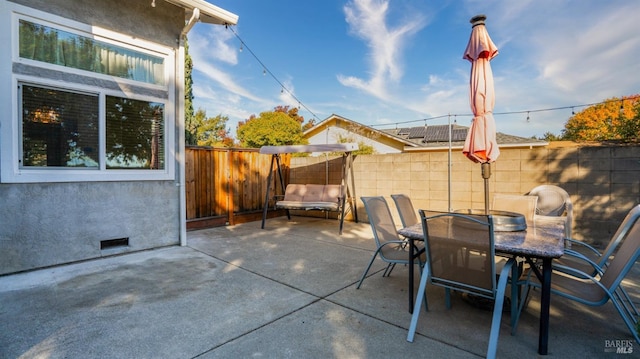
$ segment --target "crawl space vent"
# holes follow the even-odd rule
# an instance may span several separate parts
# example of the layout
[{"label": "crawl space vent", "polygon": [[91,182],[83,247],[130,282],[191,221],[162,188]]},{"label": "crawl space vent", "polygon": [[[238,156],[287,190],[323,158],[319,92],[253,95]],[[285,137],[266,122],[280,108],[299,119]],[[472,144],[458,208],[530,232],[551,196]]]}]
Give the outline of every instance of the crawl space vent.
[{"label": "crawl space vent", "polygon": [[100,248],[101,250],[114,248],[125,247],[129,245],[129,239],[130,238],[126,237],[124,238],[112,239],[100,241]]}]

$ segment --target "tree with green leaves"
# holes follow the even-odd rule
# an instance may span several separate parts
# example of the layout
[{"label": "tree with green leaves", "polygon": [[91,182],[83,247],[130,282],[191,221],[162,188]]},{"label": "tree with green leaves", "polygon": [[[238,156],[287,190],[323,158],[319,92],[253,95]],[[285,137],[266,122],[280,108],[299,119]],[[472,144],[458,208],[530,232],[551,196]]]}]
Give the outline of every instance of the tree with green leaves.
[{"label": "tree with green leaves", "polygon": [[301,123],[297,118],[292,118],[287,111],[273,111],[261,112],[259,117],[252,115],[248,120],[239,122],[236,136],[242,147],[257,148],[268,145],[286,145],[307,144],[307,140],[303,138]]},{"label": "tree with green leaves", "polygon": [[193,63],[192,59],[188,51],[188,41],[185,39],[185,112],[185,143],[188,145],[197,145],[197,139],[196,130],[194,122],[193,93],[193,81],[192,77]]},{"label": "tree with green leaves", "polygon": [[229,136],[229,132],[226,126],[229,118],[220,114],[214,117],[207,118],[206,111],[199,108],[194,117],[194,124],[196,144],[200,146],[223,147],[232,147],[234,144],[234,140]]}]

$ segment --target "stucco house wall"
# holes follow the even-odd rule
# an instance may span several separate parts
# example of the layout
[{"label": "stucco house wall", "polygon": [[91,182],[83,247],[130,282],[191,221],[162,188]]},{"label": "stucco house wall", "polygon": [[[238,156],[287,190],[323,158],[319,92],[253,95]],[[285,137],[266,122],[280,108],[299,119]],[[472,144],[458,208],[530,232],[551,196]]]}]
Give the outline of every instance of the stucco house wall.
[{"label": "stucco house wall", "polygon": [[[57,83],[66,82],[78,87],[97,88],[108,88],[141,97],[155,96],[165,99],[165,137],[168,144],[164,151],[164,170],[150,177],[134,178],[123,170],[123,176],[111,177],[88,173],[85,181],[81,175],[76,179],[51,179],[43,172],[42,181],[29,179],[21,183],[20,175],[0,177],[0,275],[116,254],[178,244],[181,240],[180,167],[179,159],[182,127],[178,126],[183,111],[180,99],[183,95],[181,33],[185,27],[185,9],[162,0],[157,0],[152,8],[150,0],[116,0],[104,1],[82,0],[0,0],[0,43],[16,45],[15,14],[22,14],[55,24],[56,19],[63,19],[62,23],[76,23],[124,38],[137,46],[138,42],[166,50],[169,55],[166,79],[170,84],[164,89],[151,86],[138,86],[134,83],[78,73],[69,75],[69,71],[60,71],[55,66],[50,69],[15,60],[8,45],[0,55],[0,106],[3,110],[3,116],[0,120],[0,135],[3,140],[9,138],[12,122],[15,129],[17,100],[13,86],[16,77],[32,79],[44,78]],[[0,155],[3,174],[10,173],[12,151],[3,146]],[[128,245],[101,247],[102,241],[128,239]]]}]

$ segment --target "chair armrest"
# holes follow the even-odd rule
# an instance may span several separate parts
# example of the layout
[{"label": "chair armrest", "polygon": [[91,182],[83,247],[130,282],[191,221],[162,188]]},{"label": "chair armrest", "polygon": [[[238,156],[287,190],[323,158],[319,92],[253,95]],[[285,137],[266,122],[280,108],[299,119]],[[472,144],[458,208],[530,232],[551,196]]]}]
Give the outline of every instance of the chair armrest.
[{"label": "chair armrest", "polygon": [[569,238],[565,238],[565,240],[570,242],[572,244],[576,244],[581,246],[589,250],[594,253],[597,257],[600,257],[602,255],[597,249],[590,245],[581,241],[579,241]]},{"label": "chair armrest", "polygon": [[[589,266],[599,275],[603,275],[603,269],[596,263],[592,260],[580,253],[569,249],[565,249],[565,255],[573,258],[580,261]],[[556,263],[551,266],[555,269],[569,274],[576,273],[581,273],[588,277],[592,277],[592,275],[584,273],[584,272],[573,267]]]},{"label": "chair armrest", "polygon": [[393,241],[388,241],[384,243],[380,246],[380,248],[390,244],[406,245],[406,241],[400,240],[391,240]]},{"label": "chair armrest", "polygon": [[[580,281],[589,280],[593,284],[594,284],[604,291],[606,293],[610,293],[608,289],[601,283],[599,279],[586,273],[571,267],[559,265],[555,265],[553,270],[559,270],[565,275],[569,277],[574,277],[574,280],[582,280]],[[540,288],[541,284],[538,282],[532,282],[529,275],[526,281],[526,285],[532,286]],[[552,291],[564,292],[562,288],[558,289],[552,289]]]}]

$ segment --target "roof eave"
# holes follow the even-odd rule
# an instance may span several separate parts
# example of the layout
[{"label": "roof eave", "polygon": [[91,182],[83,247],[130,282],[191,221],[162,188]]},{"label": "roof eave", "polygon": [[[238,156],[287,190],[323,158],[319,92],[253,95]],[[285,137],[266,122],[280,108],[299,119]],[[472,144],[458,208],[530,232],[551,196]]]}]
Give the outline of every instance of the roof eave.
[{"label": "roof eave", "polygon": [[200,21],[204,23],[223,25],[236,25],[239,17],[235,14],[202,0],[165,0],[165,1],[185,9],[187,10],[186,18],[190,17],[192,12],[196,7],[200,12]]}]

